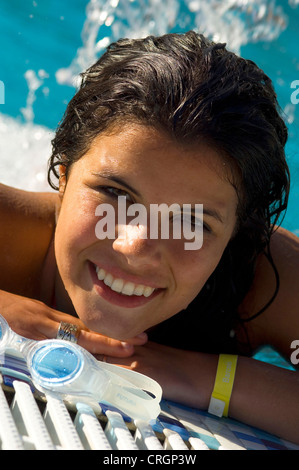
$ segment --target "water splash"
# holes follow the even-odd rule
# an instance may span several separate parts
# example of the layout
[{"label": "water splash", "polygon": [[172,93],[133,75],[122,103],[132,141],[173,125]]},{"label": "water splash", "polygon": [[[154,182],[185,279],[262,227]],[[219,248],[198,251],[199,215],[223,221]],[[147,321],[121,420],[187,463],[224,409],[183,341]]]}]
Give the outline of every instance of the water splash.
[{"label": "water splash", "polygon": [[[1,182],[16,187],[33,191],[48,191],[49,187],[46,176],[46,171],[47,161],[51,153],[51,140],[53,137],[53,132],[45,127],[34,124],[34,112],[33,105],[36,99],[36,91],[44,84],[44,80],[49,76],[45,70],[41,69],[36,73],[34,70],[28,69],[25,74],[25,78],[28,86],[28,92],[26,100],[26,106],[19,109],[20,110],[25,122],[0,114],[0,153],[1,157],[0,162],[0,168]],[[42,92],[47,93],[48,89],[44,87]]]},{"label": "water splash", "polygon": [[49,191],[50,188],[48,184],[46,175],[47,161],[51,153],[51,139],[54,137],[52,131],[45,127],[34,124],[30,122],[23,123],[9,116],[0,114],[0,156],[0,167],[1,183],[27,190],[36,191]]},{"label": "water splash", "polygon": [[278,37],[281,33],[287,27],[288,19],[281,6],[277,6],[275,0],[228,0],[224,1],[218,0],[213,0],[210,2],[203,0],[185,0],[190,10],[196,11],[196,16],[195,23],[198,30],[215,41],[227,43],[228,47],[240,55],[241,47],[249,43],[254,43],[260,41],[271,41]]},{"label": "water splash", "polygon": [[[194,29],[217,41],[226,42],[230,49],[239,52],[242,45],[252,42],[273,40],[286,28],[287,18],[283,10],[277,5],[276,0],[105,0],[89,0],[86,7],[86,18],[81,32],[82,46],[77,50],[76,55],[69,66],[57,70],[56,79],[59,84],[78,86],[78,75],[94,62],[110,43],[122,37],[143,37],[151,34],[158,35],[173,31],[183,31]],[[46,180],[46,163],[51,151],[51,140],[54,134],[51,130],[34,124],[34,106],[37,90],[41,89],[45,94],[49,91],[43,84],[48,75],[43,69],[36,71],[28,70],[25,75],[28,86],[28,93],[25,107],[20,109],[25,123],[0,114],[0,166],[1,182],[17,187],[32,190],[49,190]],[[289,0],[289,5],[295,7],[299,4],[299,0]],[[288,109],[289,119],[292,120],[292,110]]]},{"label": "water splash", "polygon": [[69,67],[60,69],[56,73],[57,83],[78,86],[78,75],[95,61],[109,44],[123,37],[143,37],[149,35],[161,35],[178,28],[186,31],[190,29],[196,30],[216,41],[225,42],[231,50],[240,53],[241,46],[251,42],[264,41],[271,41],[279,36],[287,25],[287,17],[281,7],[276,5],[276,0],[166,0],[162,2],[158,0],[89,0],[86,9],[86,18],[81,35],[82,43]]},{"label": "water splash", "polygon": [[168,31],[174,26],[179,8],[179,2],[174,0],[135,0],[90,0],[87,5],[86,10],[86,17],[81,35],[83,46],[78,49],[75,57],[69,67],[60,69],[56,73],[56,79],[58,83],[74,86],[78,85],[78,75],[84,70],[93,64],[107,46],[112,42],[122,37],[143,37],[150,34],[159,35],[163,34]]},{"label": "water splash", "polygon": [[[38,71],[37,75],[34,70],[28,69],[25,74],[25,78],[27,82],[28,88],[29,89],[26,101],[26,108],[19,108],[24,118],[27,123],[33,122],[34,118],[33,104],[36,99],[36,91],[43,85],[44,79],[50,76],[42,69]],[[47,92],[48,88],[44,88],[44,92]]]}]

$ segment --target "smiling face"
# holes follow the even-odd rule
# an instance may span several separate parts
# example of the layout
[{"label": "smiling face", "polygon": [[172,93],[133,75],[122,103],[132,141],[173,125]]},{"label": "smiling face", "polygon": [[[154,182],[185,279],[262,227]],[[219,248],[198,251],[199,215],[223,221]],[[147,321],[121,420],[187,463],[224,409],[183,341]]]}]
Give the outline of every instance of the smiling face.
[{"label": "smiling face", "polygon": [[[218,264],[223,252],[236,227],[237,193],[229,181],[227,167],[217,152],[204,143],[192,147],[180,145],[165,134],[152,128],[136,124],[130,124],[118,130],[97,136],[86,154],[71,166],[66,184],[61,178],[62,202],[58,218],[55,239],[55,252],[59,274],[56,285],[56,299],[58,308],[69,309],[70,299],[77,314],[89,328],[112,337],[124,340],[142,332],[186,308],[202,288]],[[144,236],[144,227],[127,227],[126,237],[118,235],[118,226],[115,239],[97,239],[95,228],[100,216],[96,215],[96,208],[104,203],[114,206],[117,219],[118,196],[127,196],[127,207],[134,203],[142,204],[150,214],[150,204],[192,204],[203,204],[203,246],[198,250],[185,250],[185,239],[153,239]]]}]

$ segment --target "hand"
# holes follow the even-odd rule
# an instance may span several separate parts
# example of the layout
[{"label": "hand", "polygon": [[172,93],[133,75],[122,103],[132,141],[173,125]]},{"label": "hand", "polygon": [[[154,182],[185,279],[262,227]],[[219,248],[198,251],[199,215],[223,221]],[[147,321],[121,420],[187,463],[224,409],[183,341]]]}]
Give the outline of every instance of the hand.
[{"label": "hand", "polygon": [[49,307],[42,302],[6,292],[0,290],[0,312],[15,332],[25,337],[32,339],[39,340],[56,338],[57,333],[60,321],[64,321],[79,326],[81,330],[77,343],[93,354],[110,355],[117,357],[127,357],[134,353],[134,345],[143,345],[147,340],[147,336],[145,333],[133,338],[129,339],[126,342],[113,339],[90,330],[85,326],[79,318],[63,313]]}]

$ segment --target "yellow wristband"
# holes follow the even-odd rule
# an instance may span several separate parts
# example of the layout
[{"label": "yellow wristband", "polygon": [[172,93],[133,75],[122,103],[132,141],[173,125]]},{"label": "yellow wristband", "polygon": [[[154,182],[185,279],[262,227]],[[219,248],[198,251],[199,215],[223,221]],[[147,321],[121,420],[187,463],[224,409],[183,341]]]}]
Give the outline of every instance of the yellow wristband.
[{"label": "yellow wristband", "polygon": [[227,418],[228,414],[229,404],[233,386],[238,357],[237,355],[221,354],[220,353],[219,357],[217,370],[214,387],[210,401],[208,412],[219,417],[226,416]]}]

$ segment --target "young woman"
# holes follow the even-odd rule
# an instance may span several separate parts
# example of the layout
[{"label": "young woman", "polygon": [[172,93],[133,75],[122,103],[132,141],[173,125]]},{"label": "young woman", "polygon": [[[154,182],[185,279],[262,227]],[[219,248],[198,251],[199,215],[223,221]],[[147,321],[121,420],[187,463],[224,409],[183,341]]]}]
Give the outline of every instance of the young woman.
[{"label": "young woman", "polygon": [[[226,50],[224,44],[214,44],[193,31],[182,35],[173,34],[137,40],[121,40],[110,46],[105,54],[84,74],[81,87],[69,104],[53,141],[53,151],[49,165],[49,180],[55,188],[51,175],[59,178],[58,193],[31,193],[2,186],[0,194],[1,228],[0,311],[12,328],[22,335],[37,339],[56,337],[61,320],[80,328],[77,342],[101,359],[153,376],[162,386],[165,398],[215,412],[215,405],[225,406],[224,414],[296,442],[299,438],[298,373],[254,360],[250,357],[258,347],[269,343],[290,360],[294,340],[299,340],[299,243],[297,237],[278,226],[288,200],[289,176],[284,150],[288,132],[281,118],[271,81],[253,62],[245,60]],[[203,218],[193,215],[192,228],[203,227],[203,244],[199,250],[186,249],[184,237],[150,237],[150,208],[163,204],[167,207],[202,204]],[[96,228],[104,216],[103,207],[113,208],[115,236],[99,237]],[[148,223],[131,224],[134,203],[146,209]],[[223,380],[228,383],[229,391],[223,390],[223,401],[213,386]],[[118,212],[120,196],[125,203],[128,219]],[[169,211],[169,224],[174,226],[174,218]]]}]

